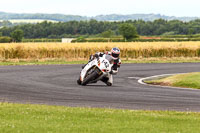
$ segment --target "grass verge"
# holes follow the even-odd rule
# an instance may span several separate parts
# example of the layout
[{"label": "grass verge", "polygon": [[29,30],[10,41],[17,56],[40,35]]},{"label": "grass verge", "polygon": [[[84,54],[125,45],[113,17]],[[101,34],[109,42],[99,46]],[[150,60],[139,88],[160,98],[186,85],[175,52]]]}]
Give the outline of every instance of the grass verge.
[{"label": "grass verge", "polygon": [[[0,65],[45,65],[62,64],[84,64],[88,62],[87,59],[79,58],[81,59],[72,59],[68,61],[69,60],[61,59],[49,59],[31,60],[25,59],[21,60],[17,59],[9,60],[0,60]],[[174,58],[163,58],[154,57],[150,58],[146,58],[128,59],[124,59],[123,57],[122,62],[123,64],[132,63],[200,63],[200,58],[195,57],[187,58],[180,58],[182,57]]]},{"label": "grass verge", "polygon": [[181,74],[180,74],[168,77],[162,79],[147,81],[144,82],[151,84],[160,85],[170,86],[179,87],[189,88],[200,89],[200,72],[195,73]]},{"label": "grass verge", "polygon": [[0,132],[5,133],[31,133],[35,132],[39,133],[50,132],[64,133],[68,132],[73,133],[113,133],[131,133],[135,132],[140,133],[157,133],[173,132],[189,133],[187,132],[198,133],[200,130],[200,125],[199,127],[200,119],[200,113],[184,112],[162,111],[138,111],[126,110],[104,109],[80,108],[75,108],[58,106],[36,105],[20,104],[4,103],[0,103]]},{"label": "grass verge", "polygon": [[159,57],[153,57],[149,58],[145,58],[129,59],[122,59],[122,63],[200,63],[200,58],[196,57],[186,57],[188,58],[184,57],[174,57],[170,58],[164,57],[163,58]]},{"label": "grass verge", "polygon": [[57,65],[62,64],[84,64],[88,62],[86,61],[71,61],[57,60],[51,60],[39,61],[35,60],[37,61],[32,60],[34,61],[28,61],[24,60],[22,61],[1,61],[0,64],[1,66],[14,65],[55,65],[59,64]]}]

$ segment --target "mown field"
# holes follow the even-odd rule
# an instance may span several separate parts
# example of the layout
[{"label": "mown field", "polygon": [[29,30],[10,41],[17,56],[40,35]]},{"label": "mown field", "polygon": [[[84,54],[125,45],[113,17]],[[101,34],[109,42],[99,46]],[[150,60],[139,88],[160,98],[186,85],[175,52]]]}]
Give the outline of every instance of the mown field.
[{"label": "mown field", "polygon": [[12,43],[8,44],[6,43],[0,44],[0,60],[13,59],[44,59],[48,58],[55,59],[62,59],[69,60],[73,59],[78,60],[88,59],[89,55],[93,54],[98,51],[109,51],[113,47],[119,47],[121,51],[121,58],[128,60],[128,59],[147,58],[175,58],[179,57],[182,58],[195,57],[199,58],[200,56],[200,42],[132,42],[128,43],[68,43],[70,44],[64,43]]},{"label": "mown field", "polygon": [[200,129],[199,122],[200,124],[200,113],[185,112],[165,111],[138,111],[128,110],[106,109],[78,108],[65,107],[61,106],[34,105],[5,103],[0,103],[0,132],[3,133],[69,133],[132,133],[199,133]]}]

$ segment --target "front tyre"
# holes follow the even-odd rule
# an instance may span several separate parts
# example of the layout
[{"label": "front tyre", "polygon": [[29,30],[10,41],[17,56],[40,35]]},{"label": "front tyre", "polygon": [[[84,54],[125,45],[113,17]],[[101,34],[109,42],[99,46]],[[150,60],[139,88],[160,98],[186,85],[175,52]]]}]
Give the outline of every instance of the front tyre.
[{"label": "front tyre", "polygon": [[86,85],[91,81],[95,79],[98,75],[99,74],[95,71],[94,71],[89,75],[82,81],[82,85],[85,86]]},{"label": "front tyre", "polygon": [[77,84],[80,85],[81,85],[81,81],[80,78],[77,80]]}]

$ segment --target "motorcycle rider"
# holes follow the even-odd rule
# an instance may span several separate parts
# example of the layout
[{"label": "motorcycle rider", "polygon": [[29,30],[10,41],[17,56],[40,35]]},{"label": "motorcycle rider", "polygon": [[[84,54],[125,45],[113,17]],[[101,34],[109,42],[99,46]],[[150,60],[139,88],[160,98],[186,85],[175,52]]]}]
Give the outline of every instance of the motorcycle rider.
[{"label": "motorcycle rider", "polygon": [[113,75],[116,75],[118,72],[118,68],[120,67],[121,63],[121,61],[119,57],[120,55],[120,49],[116,47],[115,47],[113,48],[112,48],[110,52],[104,52],[106,53],[102,52],[98,52],[93,55],[90,56],[90,59],[88,63],[82,67],[82,69],[90,62],[96,58],[103,57],[104,54],[109,55],[112,57],[114,64],[113,62],[112,71],[107,75],[109,76],[102,78],[104,79],[100,80],[109,86],[112,86],[113,82]]}]

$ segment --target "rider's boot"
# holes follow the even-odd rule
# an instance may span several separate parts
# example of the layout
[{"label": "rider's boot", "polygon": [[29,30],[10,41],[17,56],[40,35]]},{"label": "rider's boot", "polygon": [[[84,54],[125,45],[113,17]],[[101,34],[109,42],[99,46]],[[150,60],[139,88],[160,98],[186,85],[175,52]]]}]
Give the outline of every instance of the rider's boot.
[{"label": "rider's boot", "polygon": [[108,82],[107,83],[106,82],[107,86],[112,86],[112,83]]}]

